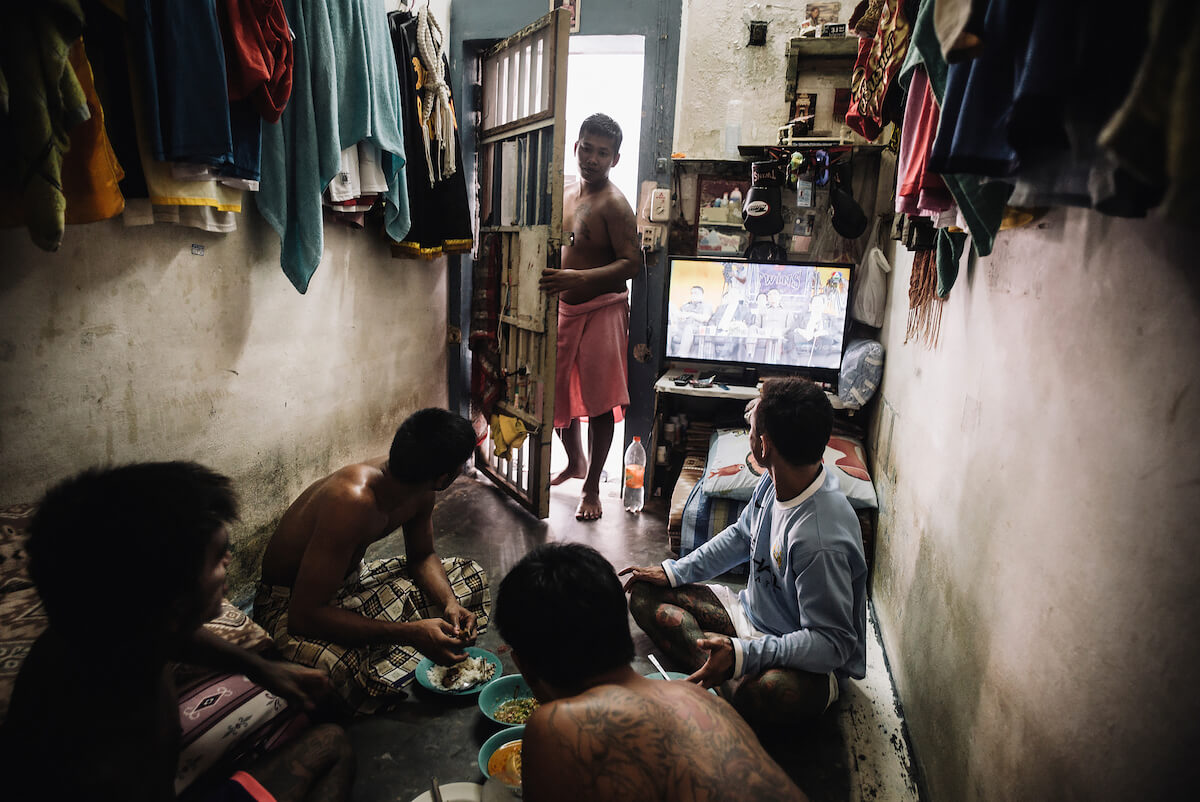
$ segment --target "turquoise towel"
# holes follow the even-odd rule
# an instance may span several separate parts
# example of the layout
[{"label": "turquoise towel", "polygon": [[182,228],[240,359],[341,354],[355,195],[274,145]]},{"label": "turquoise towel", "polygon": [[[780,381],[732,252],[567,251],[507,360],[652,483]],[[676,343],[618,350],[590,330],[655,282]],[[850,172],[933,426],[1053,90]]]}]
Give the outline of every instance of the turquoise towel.
[{"label": "turquoise towel", "polygon": [[263,125],[262,176],[257,202],[261,213],[281,237],[281,267],[298,291],[304,293],[323,256],[322,192],[340,169],[340,151],[365,139],[374,143],[384,152],[381,162],[389,187],[385,195],[385,231],[398,242],[407,235],[410,221],[404,167],[399,80],[387,24],[387,10],[383,0],[367,0],[351,3],[328,3],[323,0],[284,0],[285,13],[295,35],[293,93],[278,123]]}]

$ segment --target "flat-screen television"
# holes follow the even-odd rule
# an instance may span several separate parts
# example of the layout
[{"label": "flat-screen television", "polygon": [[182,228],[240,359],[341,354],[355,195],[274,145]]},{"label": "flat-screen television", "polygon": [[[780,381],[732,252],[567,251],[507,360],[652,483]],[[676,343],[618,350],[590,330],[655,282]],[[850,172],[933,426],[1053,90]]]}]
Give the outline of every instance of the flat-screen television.
[{"label": "flat-screen television", "polygon": [[766,263],[734,259],[671,256],[668,267],[664,339],[666,360],[679,363],[691,363],[734,380],[749,367],[766,374],[797,374],[836,387],[843,353],[854,264],[811,262]]}]

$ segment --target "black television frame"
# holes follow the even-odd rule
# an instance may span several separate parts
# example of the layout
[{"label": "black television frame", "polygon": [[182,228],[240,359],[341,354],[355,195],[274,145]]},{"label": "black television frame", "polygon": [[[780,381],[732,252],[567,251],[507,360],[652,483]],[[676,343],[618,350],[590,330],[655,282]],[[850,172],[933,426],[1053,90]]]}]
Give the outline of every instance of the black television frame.
[{"label": "black television frame", "polygon": [[[752,386],[761,378],[772,376],[802,376],[822,385],[831,392],[837,393],[840,367],[844,358],[851,325],[851,307],[856,289],[857,264],[850,262],[837,262],[793,259],[775,262],[723,256],[695,256],[673,254],[668,255],[663,287],[660,330],[664,364],[696,369],[697,376],[704,377],[715,374],[731,383]],[[709,358],[678,357],[667,355],[670,348],[669,318],[670,314],[671,282],[677,261],[744,264],[824,268],[835,268],[844,272],[847,282],[846,311],[837,368]]]}]

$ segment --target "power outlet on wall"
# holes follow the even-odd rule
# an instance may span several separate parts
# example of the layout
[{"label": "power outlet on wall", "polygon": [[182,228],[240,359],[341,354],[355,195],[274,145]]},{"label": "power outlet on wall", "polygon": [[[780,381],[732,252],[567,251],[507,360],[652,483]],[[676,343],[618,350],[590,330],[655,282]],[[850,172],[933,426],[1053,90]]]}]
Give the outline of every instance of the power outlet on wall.
[{"label": "power outlet on wall", "polygon": [[669,220],[671,199],[670,191],[666,188],[656,187],[651,194],[649,214],[649,219],[653,222],[665,222]]},{"label": "power outlet on wall", "polygon": [[642,250],[653,250],[659,247],[662,240],[663,230],[663,226],[652,224],[645,224],[639,227],[639,233]]}]

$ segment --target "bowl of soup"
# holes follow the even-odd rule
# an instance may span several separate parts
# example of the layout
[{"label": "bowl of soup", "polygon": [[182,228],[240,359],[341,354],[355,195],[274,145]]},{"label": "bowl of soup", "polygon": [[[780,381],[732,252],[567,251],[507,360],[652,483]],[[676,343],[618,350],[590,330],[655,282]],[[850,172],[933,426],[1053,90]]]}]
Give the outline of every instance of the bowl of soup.
[{"label": "bowl of soup", "polygon": [[519,788],[521,784],[521,749],[524,725],[504,729],[487,739],[479,751],[478,765],[485,777],[493,778],[513,788]]}]

